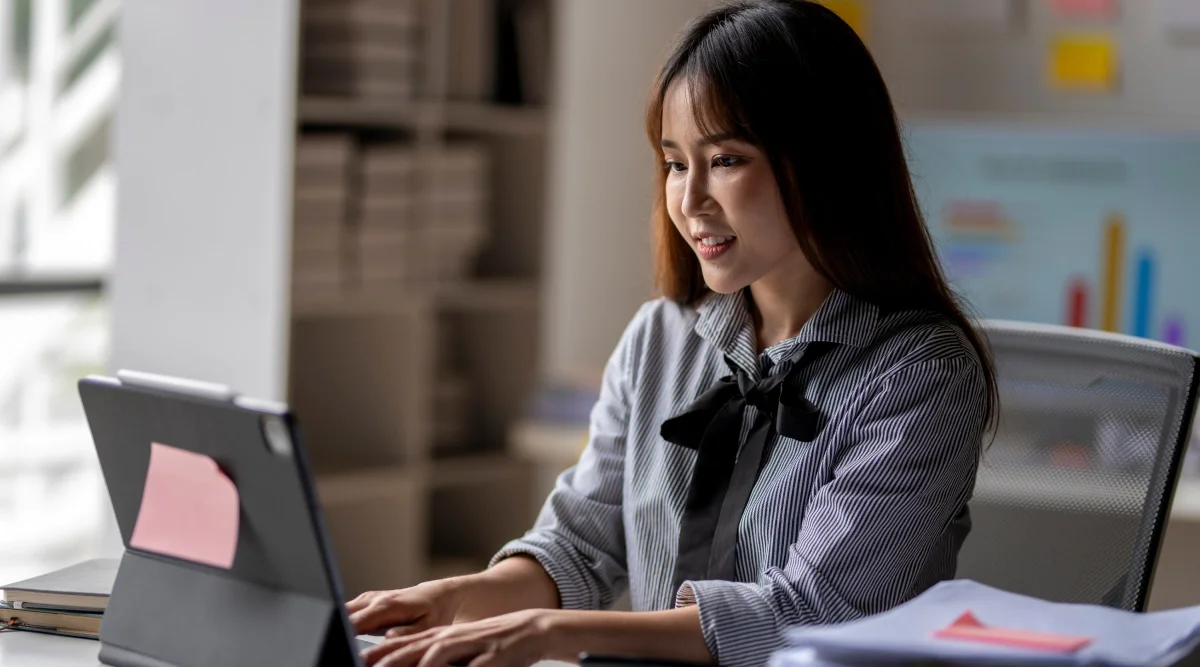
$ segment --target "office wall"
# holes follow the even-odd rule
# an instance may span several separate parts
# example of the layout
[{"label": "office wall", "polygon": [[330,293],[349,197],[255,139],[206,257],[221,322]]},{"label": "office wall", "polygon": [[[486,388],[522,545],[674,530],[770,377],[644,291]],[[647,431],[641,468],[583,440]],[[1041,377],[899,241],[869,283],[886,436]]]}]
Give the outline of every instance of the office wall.
[{"label": "office wall", "polygon": [[192,0],[182,1],[137,0],[123,3],[119,42],[124,69],[113,144],[119,179],[116,253],[111,285],[113,332],[112,366],[201,378],[226,383],[245,393],[279,400],[285,397],[290,246],[291,155],[294,126],[295,37],[298,0]]},{"label": "office wall", "polygon": [[[1099,117],[1107,120],[1185,123],[1200,120],[1200,46],[1195,39],[1176,39],[1165,29],[1165,6],[1173,0],[1117,0],[1111,18],[1060,14],[1050,0],[977,0],[974,7],[946,11],[947,6],[967,4],[950,0],[906,0],[900,3],[883,0],[863,0],[868,14],[868,41],[899,107],[906,113],[962,113],[988,115],[1042,115],[1065,122]],[[1117,59],[1117,84],[1111,93],[1062,92],[1047,84],[1047,66],[1052,40],[1066,34],[1104,34],[1115,40]],[[997,8],[1007,8],[1011,17],[1007,28],[996,28],[988,21],[972,21],[971,16],[983,16]]]},{"label": "office wall", "polygon": [[[629,317],[650,292],[652,274],[646,215],[651,197],[648,152],[642,132],[642,107],[654,69],[672,36],[691,17],[711,4],[703,0],[611,1],[559,0],[558,103],[551,154],[546,316],[542,362],[551,373],[603,363]],[[974,28],[969,20],[956,26],[948,6],[969,4],[958,0],[861,0],[867,11],[868,39],[902,114],[911,117],[950,116],[972,118],[1036,117],[1068,124],[1097,118],[1111,124],[1135,123],[1200,128],[1200,48],[1172,44],[1162,27],[1162,0],[1123,0],[1112,20],[1073,19],[1056,15],[1050,0],[1008,0],[1013,18],[1010,29]],[[1056,92],[1045,84],[1046,53],[1051,40],[1059,31],[1109,31],[1117,39],[1120,79],[1116,92],[1098,95]],[[999,0],[973,0],[966,13],[984,17]]]},{"label": "office wall", "polygon": [[658,65],[679,28],[709,5],[709,0],[558,0],[556,5],[555,110],[550,144],[545,267],[546,277],[542,356],[543,369],[551,375],[601,367],[637,306],[652,296],[649,214],[653,190],[654,166],[644,130],[643,106]]}]

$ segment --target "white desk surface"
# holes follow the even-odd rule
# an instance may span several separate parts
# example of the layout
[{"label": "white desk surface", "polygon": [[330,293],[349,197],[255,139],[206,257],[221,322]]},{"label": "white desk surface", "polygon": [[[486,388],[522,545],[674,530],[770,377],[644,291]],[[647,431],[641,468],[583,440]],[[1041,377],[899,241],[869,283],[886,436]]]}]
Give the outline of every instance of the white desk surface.
[{"label": "white desk surface", "polygon": [[25,631],[5,630],[0,632],[0,667],[29,667],[51,665],[66,667],[96,667],[101,664],[98,659],[99,641],[89,639],[64,637]]},{"label": "white desk surface", "polygon": [[[0,667],[45,667],[50,664],[56,667],[101,667],[98,657],[100,645],[99,641],[87,639],[64,637],[25,631],[4,630],[0,632]],[[566,667],[567,663],[544,661],[536,667]]]}]

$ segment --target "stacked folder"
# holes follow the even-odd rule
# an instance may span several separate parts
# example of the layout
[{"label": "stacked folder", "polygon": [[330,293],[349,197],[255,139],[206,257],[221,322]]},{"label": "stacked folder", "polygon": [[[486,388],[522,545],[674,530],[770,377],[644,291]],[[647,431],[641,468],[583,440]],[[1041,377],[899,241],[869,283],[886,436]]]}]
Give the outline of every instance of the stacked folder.
[{"label": "stacked folder", "polygon": [[421,185],[417,168],[416,150],[405,144],[378,144],[364,149],[360,167],[358,225],[354,246],[357,258],[358,282],[365,286],[376,286],[380,284],[413,282],[420,279],[424,265],[420,250],[416,248],[419,210],[418,192]]},{"label": "stacked folder", "polygon": [[15,629],[77,637],[98,638],[100,627],[116,575],[119,559],[94,559],[43,575],[6,585],[0,598],[0,613],[4,626]]},{"label": "stacked folder", "polygon": [[487,170],[487,153],[481,146],[469,143],[454,143],[420,152],[406,144],[381,144],[364,148],[361,162],[359,211],[355,247],[358,284],[368,288],[407,283],[461,280],[471,273],[472,265],[486,236]]},{"label": "stacked folder", "polygon": [[416,91],[419,35],[417,0],[308,0],[302,9],[302,87],[306,94],[328,96],[381,98],[406,100],[414,97]]},{"label": "stacked folder", "polygon": [[463,142],[444,146],[434,160],[432,185],[427,191],[428,207],[423,243],[430,262],[430,278],[437,280],[458,280],[469,274],[478,252],[486,237],[488,160],[486,150],[478,144]]},{"label": "stacked folder", "polygon": [[293,287],[298,292],[313,289],[339,288],[345,282],[349,263],[347,243],[348,212],[351,200],[349,179],[355,164],[356,155],[354,139],[348,134],[305,134],[300,137],[295,148],[293,259]]}]

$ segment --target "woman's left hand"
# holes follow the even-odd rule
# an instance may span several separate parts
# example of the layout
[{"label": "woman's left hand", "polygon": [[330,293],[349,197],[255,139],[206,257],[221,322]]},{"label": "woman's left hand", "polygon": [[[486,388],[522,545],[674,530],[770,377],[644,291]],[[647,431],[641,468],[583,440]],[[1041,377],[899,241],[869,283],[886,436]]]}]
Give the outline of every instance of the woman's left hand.
[{"label": "woman's left hand", "polygon": [[449,625],[406,636],[390,635],[374,647],[364,650],[362,655],[366,664],[381,667],[447,667],[451,665],[469,665],[473,667],[527,667],[537,661],[552,657],[552,616],[557,610],[535,609],[501,615],[473,622]]}]

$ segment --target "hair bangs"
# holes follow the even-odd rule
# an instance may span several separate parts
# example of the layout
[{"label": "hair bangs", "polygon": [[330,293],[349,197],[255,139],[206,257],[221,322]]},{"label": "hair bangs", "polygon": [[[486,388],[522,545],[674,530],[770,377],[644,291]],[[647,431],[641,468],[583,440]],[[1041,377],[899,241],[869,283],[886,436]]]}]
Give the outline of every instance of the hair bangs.
[{"label": "hair bangs", "polygon": [[756,145],[760,143],[749,121],[750,114],[741,102],[746,97],[737,88],[735,78],[729,75],[739,69],[735,55],[727,46],[722,45],[722,36],[717,30],[699,43],[672,82],[667,82],[667,88],[676,81],[686,87],[693,118],[702,135],[709,137],[722,136],[736,138]]}]

